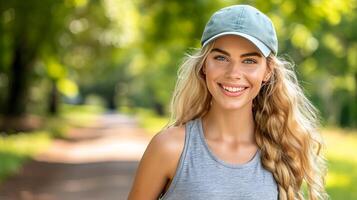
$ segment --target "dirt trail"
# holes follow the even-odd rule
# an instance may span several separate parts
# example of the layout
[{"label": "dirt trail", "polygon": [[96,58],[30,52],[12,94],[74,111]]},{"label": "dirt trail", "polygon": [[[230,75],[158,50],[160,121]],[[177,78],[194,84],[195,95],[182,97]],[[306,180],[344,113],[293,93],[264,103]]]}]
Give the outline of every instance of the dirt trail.
[{"label": "dirt trail", "polygon": [[12,177],[2,185],[0,187],[0,199],[3,200],[111,200],[122,200],[126,199],[133,180],[135,171],[139,161],[150,139],[143,129],[138,128],[136,120],[127,116],[118,114],[105,114],[89,127],[83,127],[72,129],[68,134],[68,139],[62,140],[55,140],[52,146],[45,152],[26,164],[17,176]]}]

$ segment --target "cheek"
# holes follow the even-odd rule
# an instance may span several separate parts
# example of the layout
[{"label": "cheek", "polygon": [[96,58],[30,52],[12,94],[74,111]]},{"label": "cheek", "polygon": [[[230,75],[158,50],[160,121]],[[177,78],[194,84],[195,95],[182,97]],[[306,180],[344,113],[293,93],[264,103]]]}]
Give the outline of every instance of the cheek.
[{"label": "cheek", "polygon": [[260,72],[254,72],[256,73],[252,73],[248,75],[247,74],[247,78],[250,83],[250,84],[252,87],[252,91],[253,95],[258,95],[259,92],[261,88],[262,82],[264,77],[264,73]]},{"label": "cheek", "polygon": [[207,70],[206,73],[205,79],[208,90],[211,91],[214,84],[214,80],[216,79],[215,74],[215,73],[209,70]]},{"label": "cheek", "polygon": [[220,67],[215,65],[211,62],[207,62],[205,68],[205,72],[206,80],[208,81],[216,79],[222,72],[221,73]]},{"label": "cheek", "polygon": [[247,78],[251,83],[253,86],[259,84],[261,84],[263,80],[264,75],[264,71],[260,70],[256,70],[254,71],[249,72],[251,73],[246,73]]},{"label": "cheek", "polygon": [[214,68],[211,66],[206,66],[205,75],[205,80],[208,91],[212,94],[213,94],[216,89],[217,85],[216,85],[217,83],[216,82],[220,76],[221,72],[215,68]]}]

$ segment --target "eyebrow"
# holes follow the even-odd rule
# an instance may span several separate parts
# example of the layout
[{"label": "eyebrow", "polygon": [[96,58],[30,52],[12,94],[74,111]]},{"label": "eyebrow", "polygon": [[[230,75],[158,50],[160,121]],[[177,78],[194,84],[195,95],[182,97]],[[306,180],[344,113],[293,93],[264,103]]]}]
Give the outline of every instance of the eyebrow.
[{"label": "eyebrow", "polygon": [[[260,53],[256,52],[248,52],[250,53],[246,53],[239,56],[242,58],[243,57],[248,57],[253,56],[262,57],[262,55]],[[217,51],[215,52],[219,52],[228,56],[230,56],[230,54],[226,51],[219,48],[214,48],[210,51],[212,52]]]},{"label": "eyebrow", "polygon": [[212,52],[217,51],[215,52],[219,52],[228,56],[230,56],[230,54],[228,52],[218,48],[214,48],[210,51]]}]

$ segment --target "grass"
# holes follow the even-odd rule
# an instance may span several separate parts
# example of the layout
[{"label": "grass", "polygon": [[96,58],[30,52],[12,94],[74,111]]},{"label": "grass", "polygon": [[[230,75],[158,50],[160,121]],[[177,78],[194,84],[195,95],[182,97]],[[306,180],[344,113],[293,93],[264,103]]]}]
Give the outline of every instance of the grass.
[{"label": "grass", "polygon": [[44,131],[37,131],[39,132],[25,133],[20,133],[12,135],[6,136],[0,136],[0,163],[1,161],[0,170],[0,183],[5,180],[8,176],[17,172],[26,160],[27,160],[32,156],[38,153],[47,148],[50,144],[51,136],[48,132]]},{"label": "grass", "polygon": [[[357,198],[357,157],[356,153],[357,147],[357,130],[346,130],[338,128],[329,127],[322,129],[322,134],[325,140],[326,146],[326,153],[328,168],[328,173],[326,179],[326,189],[332,200],[333,199],[353,200]],[[148,131],[152,136],[163,128],[168,121],[168,117],[161,117],[156,115],[151,111],[144,109],[134,109],[136,110],[127,111],[125,112],[131,114],[135,113],[138,117],[140,126]]]},{"label": "grass", "polygon": [[139,126],[145,129],[147,133],[151,136],[155,135],[157,133],[167,124],[169,120],[169,116],[161,116],[157,115],[154,111],[148,109],[142,108],[137,108],[131,109],[125,108],[121,108],[119,111],[122,113],[129,114],[127,115],[135,116],[138,120]]},{"label": "grass", "polygon": [[323,135],[325,139],[326,145],[326,149],[328,164],[328,173],[327,177],[326,186],[327,191],[331,197],[331,199],[341,199],[348,200],[357,199],[357,157],[356,153],[357,141],[357,131],[348,130],[344,130],[336,128],[328,128],[323,130]]},{"label": "grass", "polygon": [[66,104],[61,106],[60,113],[60,117],[66,120],[69,124],[69,125],[76,126],[84,126],[94,121],[98,115],[104,113],[105,109],[99,106],[93,105],[66,105]]},{"label": "grass", "polygon": [[48,117],[45,119],[45,126],[40,130],[30,132],[7,135],[3,134],[0,135],[0,183],[4,181],[8,177],[17,172],[25,162],[37,154],[47,149],[54,138],[64,138],[67,131],[70,127],[77,126],[84,126],[92,122],[98,115],[105,110],[96,106],[84,106],[62,105],[60,115],[57,117]]}]

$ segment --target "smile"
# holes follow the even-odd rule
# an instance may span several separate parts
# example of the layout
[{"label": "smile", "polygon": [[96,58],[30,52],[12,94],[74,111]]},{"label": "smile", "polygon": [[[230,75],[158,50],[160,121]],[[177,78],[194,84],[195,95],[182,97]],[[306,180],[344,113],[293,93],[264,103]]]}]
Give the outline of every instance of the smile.
[{"label": "smile", "polygon": [[239,96],[249,87],[243,86],[230,86],[226,85],[218,84],[219,85],[222,90],[223,88],[223,93],[228,96]]}]

